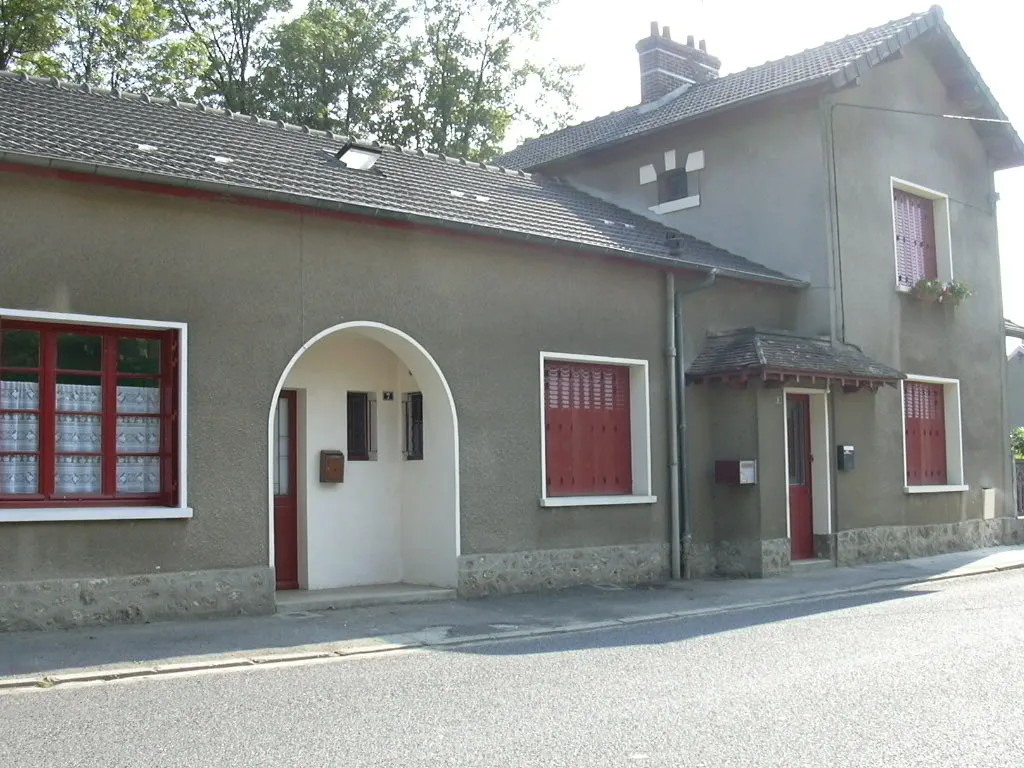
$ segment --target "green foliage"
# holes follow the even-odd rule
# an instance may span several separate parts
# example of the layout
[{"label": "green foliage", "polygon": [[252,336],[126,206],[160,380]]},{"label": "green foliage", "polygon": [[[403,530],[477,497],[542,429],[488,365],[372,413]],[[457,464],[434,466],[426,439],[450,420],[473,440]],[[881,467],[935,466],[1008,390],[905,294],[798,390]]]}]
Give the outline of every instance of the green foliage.
[{"label": "green foliage", "polygon": [[1010,436],[1011,448],[1016,459],[1024,460],[1024,427],[1018,426],[1013,429]]},{"label": "green foliage", "polygon": [[393,108],[412,75],[412,60],[409,47],[400,35],[410,16],[393,0],[312,0],[302,15],[277,27],[266,49],[260,96],[263,107],[272,117],[349,135],[366,136],[383,132],[382,115]]},{"label": "green foliage", "polygon": [[35,60],[39,56],[44,64],[47,56],[60,41],[61,29],[57,16],[64,4],[62,0],[0,0],[0,70],[17,67],[37,71]]},{"label": "green foliage", "polygon": [[538,132],[561,126],[573,115],[574,80],[579,68],[530,61],[522,55],[522,44],[536,40],[554,0],[311,0],[300,15],[282,21],[292,0],[0,0],[0,68],[14,64],[37,74],[52,75],[80,83],[193,99],[210,105],[395,144],[486,160],[498,154],[511,126],[518,121]]},{"label": "green foliage", "polygon": [[953,280],[947,283],[933,279],[921,279],[914,285],[912,292],[916,297],[941,303],[946,302],[956,306],[964,299],[974,294],[964,282]]}]

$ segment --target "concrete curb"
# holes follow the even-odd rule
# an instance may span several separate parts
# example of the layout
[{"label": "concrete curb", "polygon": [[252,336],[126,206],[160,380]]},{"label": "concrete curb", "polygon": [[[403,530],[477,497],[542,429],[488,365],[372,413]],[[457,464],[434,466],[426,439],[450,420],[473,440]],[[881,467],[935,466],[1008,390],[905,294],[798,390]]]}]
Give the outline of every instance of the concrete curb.
[{"label": "concrete curb", "polygon": [[0,679],[0,693],[16,690],[41,689],[93,682],[101,682],[247,667],[284,665],[357,656],[377,655],[415,649],[457,647],[533,637],[541,637],[664,622],[685,618],[695,618],[798,603],[883,589],[1024,569],[1024,561],[1018,563],[963,569],[954,572],[925,576],[884,579],[853,587],[815,591],[793,596],[773,598],[709,607],[626,617],[593,622],[577,622],[557,626],[520,629],[434,640],[418,640],[411,636],[391,636],[394,640],[330,650],[273,653],[194,661],[129,666],[117,668],[4,679]]}]

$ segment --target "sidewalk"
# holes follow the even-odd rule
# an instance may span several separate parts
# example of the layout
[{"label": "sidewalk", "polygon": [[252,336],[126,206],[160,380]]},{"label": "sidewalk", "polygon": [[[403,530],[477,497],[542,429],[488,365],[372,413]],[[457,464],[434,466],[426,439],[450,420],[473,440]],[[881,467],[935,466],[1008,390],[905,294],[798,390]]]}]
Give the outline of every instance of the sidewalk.
[{"label": "sidewalk", "polygon": [[841,596],[886,589],[894,596],[909,594],[905,586],[935,580],[1024,568],[1024,547],[1000,547],[925,558],[839,569],[817,569],[796,575],[758,580],[707,580],[633,589],[590,587],[547,593],[405,605],[395,605],[320,612],[301,612],[232,619],[84,628],[64,631],[0,634],[0,689],[51,684],[152,675],[196,669],[288,662],[407,648],[443,648],[503,639],[597,629],[791,604],[818,598],[832,598],[814,609],[820,611],[849,604],[851,599]]}]

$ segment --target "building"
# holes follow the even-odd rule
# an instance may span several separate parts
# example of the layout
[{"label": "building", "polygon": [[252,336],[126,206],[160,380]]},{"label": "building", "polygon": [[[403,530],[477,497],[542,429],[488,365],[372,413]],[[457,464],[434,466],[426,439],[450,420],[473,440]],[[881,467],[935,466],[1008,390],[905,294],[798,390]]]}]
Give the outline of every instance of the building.
[{"label": "building", "polygon": [[[992,172],[1024,163],[1024,146],[1008,124],[927,119],[906,112],[969,114],[1005,119],[936,9],[752,70],[721,77],[705,45],[679,44],[656,29],[639,44],[642,104],[530,142],[490,166],[376,145],[193,105],[0,74],[0,491],[0,629],[272,611],[281,592],[404,583],[474,595],[591,583],[635,583],[684,576],[786,573],[797,562],[845,564],[980,546],[1020,536],[1011,505],[1006,435],[1003,334]],[[919,277],[949,281],[968,274],[974,294],[961,303],[920,298]]]}]

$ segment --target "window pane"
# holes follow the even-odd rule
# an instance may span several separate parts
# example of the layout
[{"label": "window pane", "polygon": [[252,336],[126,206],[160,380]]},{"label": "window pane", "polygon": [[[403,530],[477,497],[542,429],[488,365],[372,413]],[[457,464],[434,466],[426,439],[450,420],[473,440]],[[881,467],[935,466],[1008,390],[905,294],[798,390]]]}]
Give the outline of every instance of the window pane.
[{"label": "window pane", "polygon": [[0,413],[0,452],[37,452],[39,444],[39,414],[21,413]]},{"label": "window pane", "polygon": [[291,494],[290,481],[290,439],[291,399],[282,396],[278,401],[276,412],[276,452],[274,466],[274,481],[275,495],[287,495]]},{"label": "window pane", "polygon": [[95,494],[101,492],[101,461],[99,456],[56,456],[56,477],[55,490],[57,494],[62,495]]},{"label": "window pane", "polygon": [[38,374],[20,373],[15,374],[7,372],[0,375],[0,410],[39,410],[39,395]]},{"label": "window pane", "polygon": [[160,449],[160,417],[133,416],[117,416],[116,442],[118,453],[158,453]]},{"label": "window pane", "polygon": [[98,336],[75,334],[59,334],[57,341],[57,368],[64,370],[97,371],[102,370],[102,337]]},{"label": "window pane", "polygon": [[349,459],[360,459],[365,460],[369,458],[370,448],[369,441],[368,398],[366,393],[348,392],[347,397],[347,444]]},{"label": "window pane", "polygon": [[38,456],[22,456],[0,455],[0,494],[34,494],[39,492]]},{"label": "window pane", "polygon": [[85,376],[70,374],[58,374],[56,390],[56,410],[80,413],[85,412],[98,413],[102,411],[102,394],[99,376]]},{"label": "window pane", "polygon": [[24,367],[33,368],[39,366],[39,358],[40,336],[39,332],[23,330],[7,330],[0,333],[0,367]]},{"label": "window pane", "polygon": [[55,434],[57,451],[69,453],[100,453],[102,449],[102,430],[101,417],[96,415],[58,414],[56,418]]},{"label": "window pane", "polygon": [[117,399],[117,409],[119,413],[160,414],[161,402],[159,380],[151,379],[119,378],[116,395]]},{"label": "window pane", "polygon": [[153,456],[120,456],[117,461],[117,493],[141,493],[154,494],[160,492],[160,458]]},{"label": "window pane", "polygon": [[160,373],[161,344],[159,339],[119,338],[118,343],[118,357],[117,372],[122,373],[139,373],[156,374]]}]

